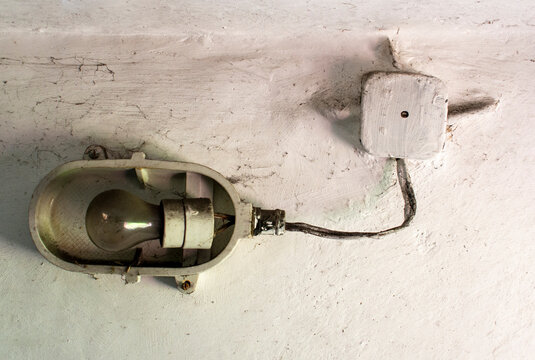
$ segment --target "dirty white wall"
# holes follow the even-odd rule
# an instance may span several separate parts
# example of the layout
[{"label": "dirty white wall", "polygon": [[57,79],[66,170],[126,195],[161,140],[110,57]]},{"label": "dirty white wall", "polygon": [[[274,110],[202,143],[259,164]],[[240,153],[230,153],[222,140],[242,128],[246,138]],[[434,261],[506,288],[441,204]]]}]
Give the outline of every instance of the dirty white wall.
[{"label": "dirty white wall", "polygon": [[[535,353],[535,150],[533,145],[535,106],[535,4],[529,1],[338,1],[136,1],[0,1],[0,359],[349,359],[358,358],[450,359],[529,358]],[[244,200],[261,207],[286,209],[288,221],[300,220],[341,229],[377,229],[401,221],[402,206],[391,165],[363,153],[358,146],[359,92],[361,75],[368,70],[415,70],[444,79],[450,92],[449,134],[443,153],[431,161],[408,161],[419,205],[412,227],[379,240],[336,241],[295,234],[242,240],[231,258],[203,276],[195,294],[184,297],[167,282],[147,277],[138,284],[125,286],[119,276],[91,276],[67,272],[48,263],[34,248],[27,226],[27,207],[34,187],[47,172],[66,161],[80,159],[86,146],[95,143],[118,148],[141,148],[151,158],[193,161],[212,167],[233,181]]]}]

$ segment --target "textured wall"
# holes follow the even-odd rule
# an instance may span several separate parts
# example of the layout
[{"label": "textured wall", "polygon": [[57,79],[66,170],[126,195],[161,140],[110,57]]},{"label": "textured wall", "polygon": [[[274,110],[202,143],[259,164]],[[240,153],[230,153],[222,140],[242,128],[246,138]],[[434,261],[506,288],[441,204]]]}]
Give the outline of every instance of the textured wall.
[{"label": "textured wall", "polygon": [[[535,350],[535,180],[534,119],[535,111],[535,7],[528,1],[507,4],[497,1],[409,1],[336,1],[255,1],[159,2],[1,1],[0,11],[0,247],[0,357],[21,359],[126,358],[190,359],[433,358],[528,358]],[[141,148],[149,158],[193,161],[212,167],[233,181],[244,200],[263,207],[286,209],[288,221],[306,221],[342,229],[367,230],[398,223],[402,217],[402,202],[391,163],[364,154],[358,146],[360,76],[369,70],[415,70],[439,77],[447,84],[450,96],[448,138],[444,151],[432,161],[408,161],[420,207],[412,227],[379,240],[335,241],[291,233],[281,237],[261,237],[241,241],[230,259],[204,275],[194,295],[182,296],[169,282],[145,277],[138,285],[124,285],[119,276],[91,276],[66,272],[48,263],[35,249],[27,228],[27,208],[34,186],[55,166],[81,157],[86,145],[96,143],[114,147]]]}]

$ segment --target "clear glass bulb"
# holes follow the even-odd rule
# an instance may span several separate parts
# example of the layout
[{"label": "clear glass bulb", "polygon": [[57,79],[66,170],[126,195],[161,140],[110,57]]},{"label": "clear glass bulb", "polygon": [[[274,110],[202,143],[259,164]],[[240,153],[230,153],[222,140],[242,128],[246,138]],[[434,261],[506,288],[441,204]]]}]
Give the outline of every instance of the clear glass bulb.
[{"label": "clear glass bulb", "polygon": [[159,205],[150,204],[135,196],[123,190],[109,190],[98,195],[93,199],[88,208],[86,215],[86,229],[91,240],[97,247],[109,251],[120,251],[125,250],[145,241],[161,238],[163,230],[162,210]]}]

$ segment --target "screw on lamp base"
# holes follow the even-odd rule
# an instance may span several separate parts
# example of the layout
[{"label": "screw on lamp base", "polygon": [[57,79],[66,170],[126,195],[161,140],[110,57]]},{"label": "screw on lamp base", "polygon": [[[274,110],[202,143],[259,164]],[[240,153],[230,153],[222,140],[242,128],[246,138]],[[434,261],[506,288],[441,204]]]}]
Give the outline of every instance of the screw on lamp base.
[{"label": "screw on lamp base", "polygon": [[196,275],[184,275],[175,277],[176,284],[179,291],[184,294],[190,294],[194,292],[197,284],[199,275],[195,274]]}]

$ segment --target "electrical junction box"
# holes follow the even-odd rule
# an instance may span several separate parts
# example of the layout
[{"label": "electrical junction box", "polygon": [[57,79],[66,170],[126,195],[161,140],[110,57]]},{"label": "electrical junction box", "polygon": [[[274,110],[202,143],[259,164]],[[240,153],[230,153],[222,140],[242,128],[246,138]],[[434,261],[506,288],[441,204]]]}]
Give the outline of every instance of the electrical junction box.
[{"label": "electrical junction box", "polygon": [[440,79],[420,74],[396,72],[375,72],[366,75],[362,83],[362,89],[361,104],[362,108],[361,129],[361,142],[366,151],[373,155],[383,157],[421,159],[428,159],[440,152],[444,146],[447,114],[447,103],[448,99],[445,85]]}]

